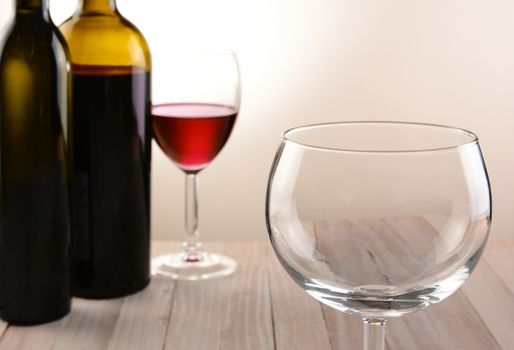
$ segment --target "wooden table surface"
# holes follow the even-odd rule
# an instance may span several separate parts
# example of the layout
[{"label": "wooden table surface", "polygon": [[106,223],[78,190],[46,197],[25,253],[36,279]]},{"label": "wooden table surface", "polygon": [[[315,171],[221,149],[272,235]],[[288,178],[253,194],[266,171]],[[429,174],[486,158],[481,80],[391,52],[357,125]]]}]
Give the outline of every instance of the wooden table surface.
[{"label": "wooden table surface", "polygon": [[[303,349],[307,350],[324,349],[362,350],[362,323],[359,318],[341,313],[320,304],[298,287],[283,271],[267,243],[240,243],[206,244],[208,249],[224,253],[239,261],[238,271],[232,276],[218,280],[195,282],[178,282],[155,278],[149,287],[142,292],[125,298],[97,301],[74,299],[71,313],[62,320],[41,326],[21,327],[0,324],[0,349],[60,349],[65,350],[136,349],[141,350],[166,349],[170,350],[251,349]],[[409,349],[457,349],[476,350],[514,349],[514,241],[489,241],[484,255],[472,276],[462,289],[444,301],[419,312],[388,321],[386,336],[387,348],[392,350]],[[171,242],[156,242],[153,248],[154,255],[177,248],[179,244]]]}]

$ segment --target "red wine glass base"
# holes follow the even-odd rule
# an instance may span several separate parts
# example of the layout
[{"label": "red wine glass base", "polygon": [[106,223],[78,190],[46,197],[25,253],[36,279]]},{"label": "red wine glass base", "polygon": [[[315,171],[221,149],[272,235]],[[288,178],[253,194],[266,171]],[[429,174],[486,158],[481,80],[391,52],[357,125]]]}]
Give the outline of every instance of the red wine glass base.
[{"label": "red wine glass base", "polygon": [[180,252],[179,253],[169,254],[156,257],[152,261],[152,275],[159,277],[165,277],[180,280],[203,280],[225,276],[227,276],[235,272],[237,266],[236,262],[232,259],[222,255],[203,252],[196,254],[201,254],[201,259],[194,261],[188,258],[188,252]]}]

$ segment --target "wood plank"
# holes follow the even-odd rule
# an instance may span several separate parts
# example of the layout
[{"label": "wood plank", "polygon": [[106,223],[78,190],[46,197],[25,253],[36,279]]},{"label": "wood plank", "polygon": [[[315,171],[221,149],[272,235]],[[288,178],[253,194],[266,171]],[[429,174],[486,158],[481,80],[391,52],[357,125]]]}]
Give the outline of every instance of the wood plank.
[{"label": "wood plank", "polygon": [[188,349],[248,349],[253,350],[263,349],[268,350],[274,348],[269,290],[266,271],[266,252],[262,243],[226,243],[223,250],[221,245],[205,245],[208,251],[221,251],[238,261],[238,269],[235,274],[225,278],[212,280],[191,282],[185,281],[179,281],[176,288],[166,342],[166,349],[172,350]]},{"label": "wood plank", "polygon": [[[347,315],[319,303],[292,280],[287,274],[276,258],[271,257],[269,270],[272,295],[274,325],[277,349],[362,349],[362,321],[358,318]],[[338,234],[334,243],[333,237],[326,237],[334,230],[344,229],[351,231],[356,227],[349,222],[334,224],[326,221],[310,222],[303,221],[299,227],[302,233],[286,241],[278,239],[276,243],[282,250],[297,244],[294,254],[300,255],[304,268],[309,269],[308,263],[317,263],[316,272],[319,278],[320,273],[329,278],[340,273],[344,273],[356,279],[363,277],[355,267],[356,262],[366,263],[369,256],[361,253],[360,249],[351,249],[359,246],[352,235]],[[287,230],[280,236],[284,237],[293,234],[287,224],[279,221],[275,223],[278,230]],[[348,255],[341,255],[341,247],[344,247]],[[345,261],[349,261],[355,264],[344,265]],[[371,261],[369,266],[376,267],[375,263]]]},{"label": "wood plank", "polygon": [[463,293],[459,291],[446,300],[415,313],[396,319],[390,319],[387,339],[387,343],[390,349],[406,350],[410,349],[429,350],[444,349],[493,350],[500,350],[501,347],[489,330],[483,320]]},{"label": "wood plank", "polygon": [[148,288],[143,292],[124,298],[123,304],[110,342],[108,348],[113,350],[120,349],[128,350],[132,349],[137,350],[143,349],[148,350],[159,350],[163,349],[170,315],[174,289],[176,285],[174,281],[168,279],[154,278]]},{"label": "wood plank", "polygon": [[510,272],[514,263],[514,245],[510,242],[498,242],[490,241],[480,262],[469,280],[464,286],[463,291],[486,324],[487,327],[504,349],[511,349],[514,343],[514,333],[512,329],[514,322],[514,277]]},{"label": "wood plank", "polygon": [[369,247],[372,233],[369,228],[362,224],[349,221],[315,221],[315,229],[317,253],[312,256],[318,256],[319,264],[323,263],[326,267],[326,271],[322,275],[314,276],[318,278],[322,277],[327,280],[341,280],[346,282],[346,286],[339,286],[349,289],[356,286],[375,284],[389,284],[388,277],[381,270],[381,266],[378,265],[376,259],[380,255],[376,252],[372,252]]},{"label": "wood plank", "polygon": [[[448,300],[415,313],[398,318],[390,318],[386,325],[386,349],[393,350],[438,350],[457,349],[476,350],[491,349],[498,350],[502,349],[494,337],[489,331],[483,321],[463,294],[458,292]],[[363,322],[359,317],[347,315],[323,305],[326,320],[333,349],[358,350],[363,349]]]},{"label": "wood plank", "polygon": [[[485,323],[481,316],[461,291],[439,304],[433,305],[424,310],[398,318],[390,318],[386,325],[386,348],[392,350],[430,350],[463,349],[470,350],[497,349],[510,349],[513,342],[508,342],[502,347],[496,337],[488,328],[489,322]],[[333,349],[361,350],[363,346],[363,321],[358,317],[347,315],[323,305],[326,321]],[[507,322],[504,327],[514,324],[514,322]]]},{"label": "wood plank", "polygon": [[[169,280],[153,279],[150,285],[143,291],[127,297],[108,300],[90,300],[74,298],[71,313],[62,320],[48,324],[31,327],[9,327],[4,337],[0,338],[0,349],[30,349],[34,348],[43,349],[67,350],[72,349],[159,349],[163,348],[175,283]],[[166,250],[178,249],[178,244],[174,242],[167,244],[157,244],[154,253],[158,254]]]},{"label": "wood plank", "polygon": [[487,328],[494,336],[503,349],[511,349],[514,342],[514,333],[511,328],[514,324],[514,296],[512,292],[500,278],[485,259],[481,260],[470,279],[464,286],[462,290],[487,326]]},{"label": "wood plank", "polygon": [[[132,349],[137,350],[141,349],[150,350],[154,349],[159,350],[163,349],[170,316],[174,290],[176,286],[176,281],[164,278],[152,278],[151,285],[141,293],[137,293],[125,298],[110,342],[108,348],[113,350],[120,349],[128,350]],[[179,250],[179,244],[176,242],[152,242],[152,257],[173,252]]]},{"label": "wood plank", "polygon": [[2,337],[6,330],[8,326],[9,325],[5,322],[1,320],[0,321],[0,338]]},{"label": "wood plank", "polygon": [[349,315],[331,308],[329,306],[323,305],[322,307],[323,313],[329,333],[329,338],[333,349],[358,350],[363,349],[363,323],[362,319],[356,316]]},{"label": "wood plank", "polygon": [[22,327],[10,326],[0,340],[0,349],[15,349],[19,350],[30,349],[78,349],[105,349],[109,343],[122,306],[122,299],[95,301],[80,299],[74,299],[73,304],[73,311],[66,317],[58,321],[42,325],[29,327]]},{"label": "wood plank", "polygon": [[514,241],[490,241],[484,253],[484,258],[494,270],[502,281],[506,284],[511,291],[514,292]]},{"label": "wood plank", "polygon": [[[402,281],[419,276],[423,276],[426,270],[425,259],[433,258],[434,245],[448,244],[439,238],[437,231],[424,218],[397,218],[385,220],[365,220],[357,222],[330,222],[324,221],[316,222],[316,232],[320,261],[340,278],[354,283],[352,275],[362,283],[367,280],[373,284],[382,283],[386,285],[394,285],[396,280]],[[458,293],[451,300],[436,306],[430,306],[428,310],[408,316],[418,325],[407,327],[406,319],[392,319],[389,323],[390,333],[387,342],[391,349],[444,349],[448,348],[485,349],[500,349],[499,345],[465,296]],[[354,319],[332,312],[324,306],[325,318],[328,324],[331,342],[338,348],[358,349],[362,347],[362,320]],[[466,320],[466,327],[462,327],[462,320]]]},{"label": "wood plank", "polygon": [[[0,321],[0,349],[74,350],[105,349],[209,349],[266,349],[330,349],[361,350],[363,345],[363,326],[360,318],[344,314],[319,303],[297,286],[280,265],[268,242],[247,243],[205,244],[208,250],[224,251],[239,262],[239,269],[234,276],[212,281],[190,282],[175,282],[156,278],[145,291],[125,298],[98,301],[74,299],[72,312],[62,320],[40,326],[26,327],[8,326]],[[462,289],[446,300],[419,312],[388,321],[386,335],[387,350],[431,350],[444,349],[488,350],[513,349],[514,338],[514,241],[491,241],[472,276]],[[164,243],[155,243],[153,254],[174,251],[179,247],[178,242]],[[389,230],[394,230],[397,226],[389,224]],[[377,227],[367,227],[371,231],[376,231]]]},{"label": "wood plank", "polygon": [[275,334],[275,344],[277,350],[302,349],[308,350],[315,349],[334,349],[330,344],[324,316],[322,312],[321,305],[315,299],[310,296],[288,276],[271,249],[272,248],[268,248],[268,271],[270,282],[271,298],[271,302],[273,313],[273,322]]},{"label": "wood plank", "polygon": [[347,282],[344,287],[348,289],[359,286],[372,285],[394,286],[408,280],[413,280],[418,276],[422,276],[426,271],[426,260],[432,258],[437,231],[424,219],[420,217],[410,217],[408,218],[398,218],[361,220],[357,222],[343,221],[317,221],[315,225],[319,259],[326,266],[329,273],[324,274],[326,279],[343,280]]}]

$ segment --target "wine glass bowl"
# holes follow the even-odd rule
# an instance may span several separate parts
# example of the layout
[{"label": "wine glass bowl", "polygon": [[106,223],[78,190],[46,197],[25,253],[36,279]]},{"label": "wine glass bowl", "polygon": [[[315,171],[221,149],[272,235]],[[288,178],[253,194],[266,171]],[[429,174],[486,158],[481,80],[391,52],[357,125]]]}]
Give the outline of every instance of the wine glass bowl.
[{"label": "wine glass bowl", "polygon": [[154,275],[187,280],[201,280],[229,275],[236,270],[237,263],[229,257],[204,251],[199,238],[198,215],[197,179],[199,173],[214,160],[226,143],[232,131],[239,111],[240,99],[240,85],[238,61],[235,53],[227,50],[218,50],[192,53],[179,53],[168,60],[162,70],[154,69],[157,73],[154,81],[167,88],[155,90],[152,111],[152,121],[154,136],[161,149],[186,175],[186,188],[185,217],[186,239],[182,244],[182,251],[157,257],[152,260],[152,271]]},{"label": "wine glass bowl", "polygon": [[[350,122],[314,125],[292,129],[284,134],[270,173],[266,205],[266,219],[271,243],[279,260],[291,277],[314,298],[336,309],[383,325],[386,319],[423,309],[448,297],[464,283],[478,262],[486,242],[491,221],[491,208],[489,182],[477,138],[473,133],[460,129],[428,124],[382,122]],[[372,348],[381,349],[379,340]]]},{"label": "wine glass bowl", "polygon": [[163,151],[177,166],[187,173],[197,173],[207,166],[217,155],[222,149],[229,137],[235,122],[238,112],[235,107],[226,105],[207,103],[174,103],[154,106],[152,111],[153,117],[153,128],[156,140]]}]

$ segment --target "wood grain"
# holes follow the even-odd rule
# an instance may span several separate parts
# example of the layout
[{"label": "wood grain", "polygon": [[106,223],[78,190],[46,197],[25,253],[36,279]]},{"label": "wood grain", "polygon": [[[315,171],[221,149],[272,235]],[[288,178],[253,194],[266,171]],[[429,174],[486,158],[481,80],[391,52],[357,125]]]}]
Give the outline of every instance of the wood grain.
[{"label": "wood grain", "polygon": [[273,313],[273,325],[275,333],[275,349],[285,350],[290,349],[332,349],[328,335],[326,321],[320,304],[318,303],[297,285],[292,285],[294,283],[281,266],[271,250],[268,250],[268,270],[270,282],[271,294],[271,305]]},{"label": "wood grain", "polygon": [[[142,292],[123,298],[101,301],[74,299],[72,312],[60,321],[34,327],[16,327],[0,322],[0,349],[19,350],[31,349],[78,350],[154,349],[223,350],[249,349],[254,350],[313,350],[362,350],[363,327],[360,318],[344,314],[319,303],[302,290],[285,272],[267,242],[207,244],[206,249],[225,253],[239,262],[238,271],[232,276],[213,281],[191,282],[177,282],[157,278]],[[442,302],[426,309],[403,317],[389,320],[387,324],[386,341],[388,350],[510,350],[514,348],[514,241],[491,241],[488,245],[481,261],[470,279],[461,290]],[[153,250],[154,255],[178,249],[178,243],[155,243]],[[406,235],[412,223],[384,223],[388,230],[401,230]],[[377,250],[381,244],[393,255],[396,248],[390,246],[390,242],[375,242]],[[402,242],[397,242],[401,248],[416,251],[416,247],[401,246]],[[368,226],[370,235],[379,228]]]},{"label": "wood grain", "polygon": [[120,313],[109,344],[108,349],[130,349],[161,350],[164,346],[164,341],[168,327],[171,308],[175,286],[175,282],[162,279],[155,278],[147,289],[141,293],[124,298]]},{"label": "wood grain", "polygon": [[178,282],[172,308],[165,349],[171,350],[190,349],[273,349],[273,334],[269,291],[266,267],[266,250],[263,244],[230,244],[223,250],[221,245],[207,247],[209,251],[222,252],[236,260],[239,264],[238,269],[234,275],[222,279],[194,282]]},{"label": "wood grain", "polygon": [[77,299],[73,301],[73,311],[66,317],[56,322],[51,323],[39,326],[25,327],[10,326],[0,340],[0,349],[17,349],[21,350],[28,349],[75,349],[79,350],[86,349],[106,349],[111,339],[116,322],[120,313],[123,300],[119,299],[107,301],[99,301],[93,302],[81,299]]}]

